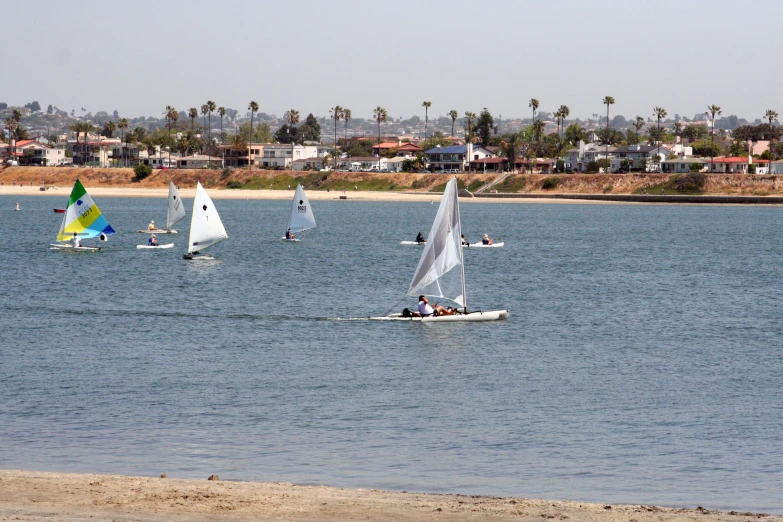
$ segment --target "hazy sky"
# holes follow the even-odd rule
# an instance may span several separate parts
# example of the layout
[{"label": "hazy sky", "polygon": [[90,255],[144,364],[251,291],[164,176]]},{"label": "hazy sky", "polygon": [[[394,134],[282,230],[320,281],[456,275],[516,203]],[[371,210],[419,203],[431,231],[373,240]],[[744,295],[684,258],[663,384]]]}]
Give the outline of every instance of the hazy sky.
[{"label": "hazy sky", "polygon": [[528,100],[535,96],[547,112],[568,104],[572,117],[586,118],[606,111],[600,100],[608,94],[616,98],[612,114],[651,116],[654,105],[689,117],[715,103],[725,112],[754,120],[771,107],[782,113],[783,70],[775,60],[783,39],[774,22],[783,19],[783,1],[741,2],[722,0],[545,0],[421,0],[413,2],[384,2],[368,0],[206,1],[137,0],[132,2],[39,0],[35,2],[6,2],[0,34],[0,59],[3,66],[0,100],[17,105],[37,100],[45,107],[49,102],[65,110],[114,111],[126,116],[161,115],[166,104],[181,110],[209,101],[244,112],[250,100],[257,100],[262,112],[281,114],[290,108],[325,116],[335,104],[352,109],[354,117],[370,117],[374,107],[383,105],[392,117],[423,115],[422,100],[432,101],[431,115],[444,115],[450,110],[479,112],[483,106],[505,117],[529,115]]}]

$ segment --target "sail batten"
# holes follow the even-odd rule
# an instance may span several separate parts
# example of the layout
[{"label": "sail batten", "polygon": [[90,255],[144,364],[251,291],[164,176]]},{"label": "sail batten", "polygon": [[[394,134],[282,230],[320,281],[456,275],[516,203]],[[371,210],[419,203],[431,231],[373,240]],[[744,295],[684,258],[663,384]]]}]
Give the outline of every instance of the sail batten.
[{"label": "sail batten", "polygon": [[408,291],[408,296],[415,296],[420,294],[448,299],[462,306],[466,306],[463,262],[461,242],[461,227],[458,204],[457,182],[455,178],[448,182],[426,244]]},{"label": "sail batten", "polygon": [[87,192],[81,182],[77,179],[70,195],[68,206],[64,215],[57,238],[58,241],[67,241],[76,233],[78,237],[89,238],[113,234],[115,232]]},{"label": "sail batten", "polygon": [[166,229],[170,230],[172,226],[181,220],[186,216],[186,210],[175,185],[170,180],[168,199],[167,219],[166,224]]},{"label": "sail batten", "polygon": [[302,185],[298,183],[292,203],[291,211],[288,226],[292,232],[296,233],[316,227],[316,224],[312,210]]},{"label": "sail batten", "polygon": [[228,238],[226,231],[211,199],[199,182],[197,182],[196,193],[191,220],[191,224],[188,247],[188,254],[203,250],[220,242]]}]

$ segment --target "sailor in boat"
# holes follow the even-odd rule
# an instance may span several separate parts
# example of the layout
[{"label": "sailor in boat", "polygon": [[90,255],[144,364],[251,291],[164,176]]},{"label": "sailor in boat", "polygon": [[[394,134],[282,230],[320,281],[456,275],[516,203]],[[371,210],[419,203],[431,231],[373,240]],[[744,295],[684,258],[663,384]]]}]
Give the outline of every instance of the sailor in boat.
[{"label": "sailor in boat", "polygon": [[482,240],[482,244],[487,245],[491,245],[493,244],[493,240],[488,237],[488,234],[484,234]]},{"label": "sailor in boat", "polygon": [[415,241],[418,243],[424,243],[426,242],[426,238],[424,237],[422,232],[419,232],[417,236]]},{"label": "sailor in boat", "polygon": [[417,307],[419,316],[424,317],[429,316],[456,315],[456,310],[450,307],[446,308],[436,303],[435,303],[434,307],[429,305],[427,297],[423,295],[419,295],[419,302]]},{"label": "sailor in boat", "polygon": [[469,242],[466,238],[464,234],[462,234],[461,237],[461,244],[464,246],[469,246],[470,243]]},{"label": "sailor in boat", "polygon": [[153,233],[148,240],[148,246],[152,246],[154,247],[158,246],[158,243],[155,235]]},{"label": "sailor in boat", "polygon": [[156,230],[156,228],[154,220],[153,221],[152,220],[148,226],[148,230]]},{"label": "sailor in boat", "polygon": [[76,232],[74,232],[70,242],[73,248],[83,247],[82,246],[81,242]]},{"label": "sailor in boat", "polygon": [[295,236],[291,231],[290,227],[289,227],[286,232],[285,237],[287,239],[295,239]]}]

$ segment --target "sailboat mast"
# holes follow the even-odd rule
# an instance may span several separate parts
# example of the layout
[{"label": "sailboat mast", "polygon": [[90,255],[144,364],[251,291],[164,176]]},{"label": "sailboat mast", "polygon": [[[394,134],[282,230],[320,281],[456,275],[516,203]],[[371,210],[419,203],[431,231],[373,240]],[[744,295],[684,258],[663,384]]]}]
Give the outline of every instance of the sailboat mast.
[{"label": "sailboat mast", "polygon": [[[459,207],[458,196],[459,189],[456,182],[457,187],[455,187],[455,204],[457,211],[457,223],[458,227],[457,236],[459,239],[459,246],[458,248],[460,260],[461,278],[463,302],[465,312],[467,315],[467,303],[465,279],[464,262],[464,250],[462,246],[461,220]],[[456,175],[454,179],[456,180]]]}]

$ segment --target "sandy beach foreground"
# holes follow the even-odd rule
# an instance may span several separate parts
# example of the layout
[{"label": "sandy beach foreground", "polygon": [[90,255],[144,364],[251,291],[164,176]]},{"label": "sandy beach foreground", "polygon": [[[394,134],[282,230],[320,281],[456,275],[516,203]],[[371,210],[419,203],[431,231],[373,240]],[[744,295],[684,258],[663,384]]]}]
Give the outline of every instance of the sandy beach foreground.
[{"label": "sandy beach foreground", "polygon": [[544,519],[607,522],[634,521],[741,521],[760,519],[771,522],[783,522],[783,517],[760,514],[714,511],[700,507],[693,509],[663,508],[655,506],[591,504],[567,501],[553,501],[475,496],[385,492],[376,490],[349,489],[321,486],[299,486],[287,483],[263,483],[79,474],[67,474],[9,470],[0,472],[0,520],[44,521],[55,520],[70,522],[93,521],[126,521],[303,520],[335,521],[340,520],[388,520],[403,521],[426,520],[539,520]]}]

